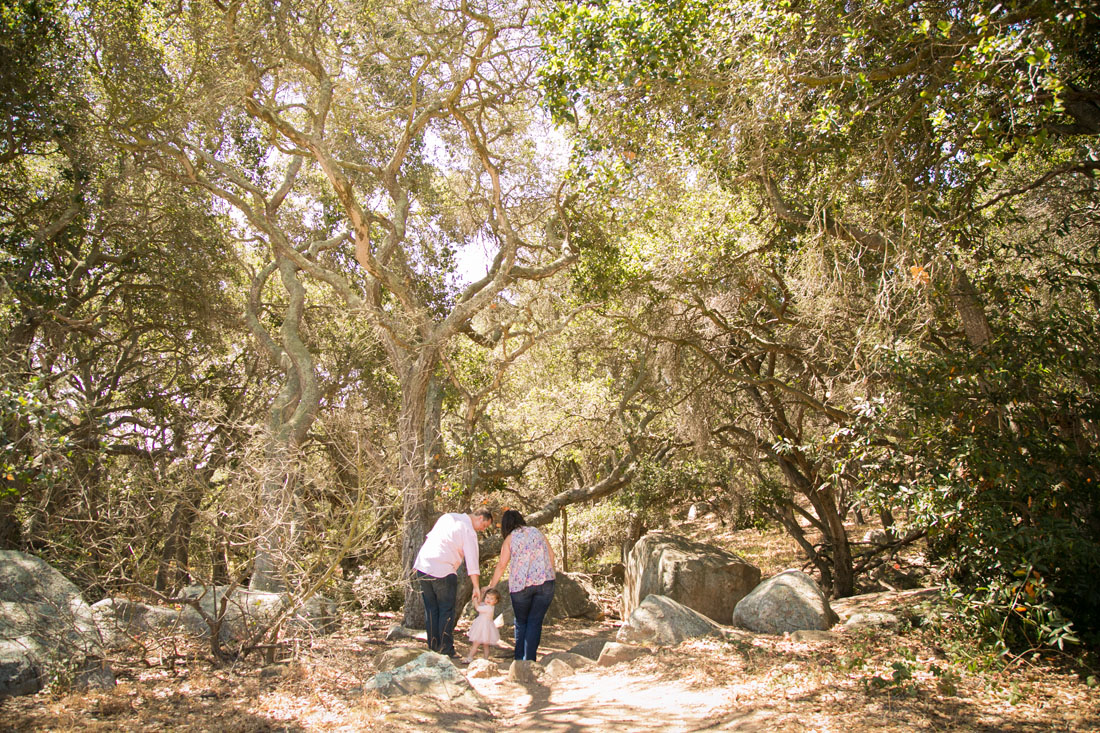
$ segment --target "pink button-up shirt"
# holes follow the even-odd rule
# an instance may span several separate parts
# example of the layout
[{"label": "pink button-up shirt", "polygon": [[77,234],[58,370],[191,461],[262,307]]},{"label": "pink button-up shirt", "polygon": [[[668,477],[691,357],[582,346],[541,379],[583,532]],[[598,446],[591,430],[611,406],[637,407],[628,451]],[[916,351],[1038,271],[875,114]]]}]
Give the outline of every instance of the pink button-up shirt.
[{"label": "pink button-up shirt", "polygon": [[427,535],[414,564],[414,569],[438,578],[455,573],[465,557],[468,575],[479,575],[479,552],[477,534],[468,515],[463,513],[449,513],[441,516]]}]

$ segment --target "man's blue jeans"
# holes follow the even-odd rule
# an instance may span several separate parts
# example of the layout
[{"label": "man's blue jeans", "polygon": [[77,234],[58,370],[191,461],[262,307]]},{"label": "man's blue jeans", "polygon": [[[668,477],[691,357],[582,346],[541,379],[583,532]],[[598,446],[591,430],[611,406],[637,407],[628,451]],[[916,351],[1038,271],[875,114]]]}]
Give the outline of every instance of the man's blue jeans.
[{"label": "man's blue jeans", "polygon": [[452,656],[456,654],[453,635],[458,616],[455,609],[457,590],[457,575],[453,573],[440,579],[416,570],[416,576],[419,580],[425,611],[427,638],[429,649],[444,655]]},{"label": "man's blue jeans", "polygon": [[549,580],[542,584],[528,587],[510,595],[515,621],[515,642],[514,659],[535,661],[541,637],[543,621],[554,595],[554,580]]}]

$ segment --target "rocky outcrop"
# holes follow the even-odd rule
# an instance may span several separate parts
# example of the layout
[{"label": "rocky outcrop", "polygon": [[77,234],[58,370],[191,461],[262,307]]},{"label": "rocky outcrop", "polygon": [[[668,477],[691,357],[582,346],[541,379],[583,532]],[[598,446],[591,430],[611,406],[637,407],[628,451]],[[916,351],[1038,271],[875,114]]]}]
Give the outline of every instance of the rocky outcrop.
[{"label": "rocky outcrop", "polygon": [[732,619],[733,624],[758,633],[779,634],[801,630],[827,630],[838,620],[820,588],[812,577],[799,571],[791,570],[779,574],[761,583],[736,605]]},{"label": "rocky outcrop", "polygon": [[11,647],[6,640],[0,640],[0,698],[32,694],[42,688],[42,663],[35,653],[30,651]]},{"label": "rocky outcrop", "polygon": [[759,569],[738,556],[720,548],[696,542],[666,532],[652,532],[639,539],[626,560],[623,602],[623,618],[629,617],[644,599],[651,595],[665,596],[720,623],[727,623],[735,605],[757,585],[761,575]]},{"label": "rocky outcrop", "polygon": [[104,646],[91,607],[87,604],[74,584],[40,558],[15,551],[0,551],[0,697],[28,694],[38,691],[53,673],[73,672],[75,682],[103,686],[113,684],[113,675],[102,661]]},{"label": "rocky outcrop", "polygon": [[[106,598],[92,606],[92,612],[105,642],[110,646],[123,643],[134,636],[148,634],[172,635],[178,633],[201,637],[209,637],[222,609],[222,601],[225,600],[225,610],[219,626],[219,638],[224,642],[249,640],[255,633],[274,620],[290,599],[284,594],[253,591],[244,588],[216,587],[195,585],[184,588],[179,597],[189,601],[174,607],[155,606],[121,598]],[[335,627],[335,610],[333,604],[322,596],[313,596],[284,622],[284,628],[307,633],[327,633]]]},{"label": "rocky outcrop", "polygon": [[858,613],[878,612],[889,613],[914,625],[918,625],[931,613],[934,606],[939,603],[942,590],[939,586],[905,591],[890,591],[866,594],[833,600],[830,605],[844,623]]},{"label": "rocky outcrop", "polygon": [[616,636],[617,642],[666,646],[674,646],[689,638],[721,633],[721,626],[709,618],[667,597],[658,595],[650,595],[636,608],[618,632]]}]

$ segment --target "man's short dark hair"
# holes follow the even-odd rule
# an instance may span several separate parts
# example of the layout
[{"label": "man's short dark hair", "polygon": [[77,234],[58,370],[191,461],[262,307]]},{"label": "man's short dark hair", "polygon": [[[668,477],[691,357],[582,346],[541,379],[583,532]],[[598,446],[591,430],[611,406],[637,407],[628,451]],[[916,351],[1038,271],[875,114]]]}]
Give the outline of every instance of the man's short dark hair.
[{"label": "man's short dark hair", "polygon": [[491,523],[493,523],[494,519],[492,511],[487,507],[482,506],[475,509],[471,512],[471,515],[483,517]]}]

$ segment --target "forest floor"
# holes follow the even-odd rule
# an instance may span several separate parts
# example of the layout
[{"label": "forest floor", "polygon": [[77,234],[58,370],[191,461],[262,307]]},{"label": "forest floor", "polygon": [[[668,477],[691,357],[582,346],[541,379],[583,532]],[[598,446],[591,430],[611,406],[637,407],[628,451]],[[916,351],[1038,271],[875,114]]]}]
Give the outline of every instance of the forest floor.
[{"label": "forest floor", "polygon": [[[53,689],[31,696],[0,701],[0,730],[35,731],[536,731],[558,733],[589,731],[1008,731],[1019,732],[1100,730],[1100,692],[1060,660],[1028,657],[1006,667],[936,623],[904,623],[899,630],[837,628],[826,640],[799,642],[790,638],[735,632],[725,639],[698,639],[611,667],[589,667],[561,679],[522,684],[508,680],[509,649],[494,650],[495,674],[469,680],[484,701],[480,707],[444,702],[421,696],[384,699],[361,689],[374,673],[374,658],[383,650],[412,641],[386,642],[386,632],[396,620],[393,614],[365,614],[343,624],[339,633],[303,644],[292,661],[264,667],[251,657],[232,665],[213,667],[202,649],[177,639],[171,664],[166,656],[115,660],[119,683],[110,690],[75,692]],[[834,604],[842,617],[857,609],[890,610],[912,620],[934,618],[928,592],[865,595]],[[778,534],[745,529],[727,539],[762,565],[765,576],[799,563]],[[566,650],[589,638],[613,639],[620,620],[569,620],[546,627],[539,655]]]}]

